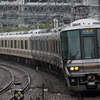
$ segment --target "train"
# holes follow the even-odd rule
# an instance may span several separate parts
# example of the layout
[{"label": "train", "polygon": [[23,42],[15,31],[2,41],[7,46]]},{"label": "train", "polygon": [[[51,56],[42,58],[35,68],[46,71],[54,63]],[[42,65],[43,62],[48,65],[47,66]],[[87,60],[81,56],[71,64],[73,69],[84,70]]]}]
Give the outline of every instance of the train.
[{"label": "train", "polygon": [[65,78],[67,85],[68,90],[76,92],[81,91],[95,91],[100,90],[100,21],[93,19],[81,19],[73,22],[68,25],[65,25],[61,27],[48,29],[34,29],[29,31],[11,32],[0,33],[0,58],[10,59],[14,61],[32,65],[35,65],[58,73],[63,75]]}]

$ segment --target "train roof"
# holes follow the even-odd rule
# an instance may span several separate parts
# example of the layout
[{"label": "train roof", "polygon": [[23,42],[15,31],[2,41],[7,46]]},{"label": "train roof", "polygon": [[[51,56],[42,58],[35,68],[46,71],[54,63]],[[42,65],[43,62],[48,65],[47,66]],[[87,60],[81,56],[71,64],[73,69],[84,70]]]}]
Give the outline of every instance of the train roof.
[{"label": "train roof", "polygon": [[62,30],[62,31],[69,30],[79,29],[90,28],[100,28],[100,21],[93,19],[81,19],[73,22],[68,26],[67,26],[63,29]]}]

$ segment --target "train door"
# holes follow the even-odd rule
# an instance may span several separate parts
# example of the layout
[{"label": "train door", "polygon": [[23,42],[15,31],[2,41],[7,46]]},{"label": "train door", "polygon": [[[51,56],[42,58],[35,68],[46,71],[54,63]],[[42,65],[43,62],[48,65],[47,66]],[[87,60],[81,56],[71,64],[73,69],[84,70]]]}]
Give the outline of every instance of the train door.
[{"label": "train door", "polygon": [[85,29],[87,30],[82,30],[81,34],[82,32],[81,36],[82,42],[81,40],[82,44],[82,55],[84,66],[83,64],[84,70],[84,72],[97,72],[97,63],[98,65],[97,61],[97,57],[96,42],[96,37],[95,30],[93,29]]}]

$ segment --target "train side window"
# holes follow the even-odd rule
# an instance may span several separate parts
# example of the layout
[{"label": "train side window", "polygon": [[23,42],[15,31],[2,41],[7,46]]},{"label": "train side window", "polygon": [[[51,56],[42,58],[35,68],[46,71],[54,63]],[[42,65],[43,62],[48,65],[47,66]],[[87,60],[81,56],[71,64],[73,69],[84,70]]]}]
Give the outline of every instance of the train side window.
[{"label": "train side window", "polygon": [[37,49],[35,50],[38,50],[38,40],[36,40],[36,47]]},{"label": "train side window", "polygon": [[39,48],[39,41],[37,39],[37,51]]},{"label": "train side window", "polygon": [[29,41],[25,40],[25,49],[28,49],[28,42]]},{"label": "train side window", "polygon": [[37,40],[35,40],[35,50],[37,50]]},{"label": "train side window", "polygon": [[5,47],[5,40],[3,40],[3,47]]},{"label": "train side window", "polygon": [[20,48],[20,40],[18,40],[18,48]]},{"label": "train side window", "polygon": [[36,40],[34,40],[34,50],[36,50]]},{"label": "train side window", "polygon": [[48,52],[48,40],[46,40],[46,47],[47,47],[46,51]]},{"label": "train side window", "polygon": [[13,48],[13,40],[11,40],[11,48]]},{"label": "train side window", "polygon": [[40,50],[40,40],[38,40],[38,50]]},{"label": "train side window", "polygon": [[33,40],[31,41],[32,45],[32,50],[34,50],[34,41]]},{"label": "train side window", "polygon": [[43,40],[41,40],[41,51],[43,51]]},{"label": "train side window", "polygon": [[9,39],[8,41],[8,49],[9,47]]},{"label": "train side window", "polygon": [[50,52],[52,52],[52,40],[48,41],[51,42],[49,44],[50,48]]},{"label": "train side window", "polygon": [[35,40],[35,50],[37,50],[37,40]]},{"label": "train side window", "polygon": [[33,40],[33,48],[35,51],[35,40]]},{"label": "train side window", "polygon": [[54,53],[56,53],[56,41],[54,39]]},{"label": "train side window", "polygon": [[45,39],[45,51],[47,51],[47,41]]},{"label": "train side window", "polygon": [[57,53],[57,40],[55,40],[55,53]]},{"label": "train side window", "polygon": [[5,47],[7,47],[7,40],[5,40]]},{"label": "train side window", "polygon": [[41,40],[41,48],[43,52],[43,40]]},{"label": "train side window", "polygon": [[10,49],[11,47],[11,40],[9,40],[9,45],[8,43]]},{"label": "train side window", "polygon": [[3,39],[2,41],[2,45],[1,45],[3,48]]},{"label": "train side window", "polygon": [[1,46],[1,39],[0,41],[0,48]]},{"label": "train side window", "polygon": [[57,50],[58,46],[57,43],[58,45],[57,40],[55,40],[55,53],[58,53],[58,48]]},{"label": "train side window", "polygon": [[51,51],[53,54],[54,49],[53,51],[54,48],[53,47],[53,40],[51,40]]},{"label": "train side window", "polygon": [[1,39],[0,41],[0,48],[1,46]]},{"label": "train side window", "polygon": [[6,47],[6,40],[4,40],[4,47]]},{"label": "train side window", "polygon": [[48,50],[50,53],[50,40],[48,40]]},{"label": "train side window", "polygon": [[42,41],[40,39],[40,51],[42,51]]},{"label": "train side window", "polygon": [[18,47],[16,45],[16,40],[14,40],[14,48]]},{"label": "train side window", "polygon": [[7,45],[7,40],[5,40],[5,47],[7,47],[7,46],[6,43]]},{"label": "train side window", "polygon": [[21,40],[21,49],[23,49],[23,40]]},{"label": "train side window", "polygon": [[45,41],[43,39],[43,51],[45,51]]},{"label": "train side window", "polygon": [[53,40],[53,51],[55,54],[55,40]]}]

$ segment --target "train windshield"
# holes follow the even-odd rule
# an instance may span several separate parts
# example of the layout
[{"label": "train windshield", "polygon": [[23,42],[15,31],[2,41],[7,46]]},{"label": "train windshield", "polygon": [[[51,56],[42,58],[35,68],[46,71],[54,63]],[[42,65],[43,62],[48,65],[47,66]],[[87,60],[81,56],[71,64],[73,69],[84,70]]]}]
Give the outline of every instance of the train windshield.
[{"label": "train windshield", "polygon": [[92,36],[88,36],[90,37],[85,37],[83,38],[84,40],[83,39],[84,43],[84,57],[85,59],[89,59],[94,58],[94,37]]},{"label": "train windshield", "polygon": [[61,33],[61,40],[62,50],[62,54],[64,59],[80,59],[81,57],[80,43],[80,37],[79,30],[74,30],[72,31],[68,31]]},{"label": "train windshield", "polygon": [[100,29],[97,29],[97,36],[98,44],[97,42],[98,46],[98,56],[100,59]]}]

